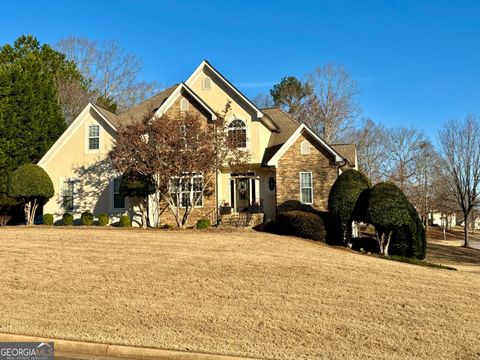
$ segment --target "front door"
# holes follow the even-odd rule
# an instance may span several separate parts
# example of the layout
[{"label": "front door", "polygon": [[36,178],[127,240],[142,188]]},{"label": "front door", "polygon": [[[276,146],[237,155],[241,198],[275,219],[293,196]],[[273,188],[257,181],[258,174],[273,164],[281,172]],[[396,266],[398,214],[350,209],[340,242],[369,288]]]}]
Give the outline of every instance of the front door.
[{"label": "front door", "polygon": [[237,178],[236,181],[236,192],[235,190],[236,197],[235,202],[237,211],[247,211],[250,204],[250,179],[248,178]]}]

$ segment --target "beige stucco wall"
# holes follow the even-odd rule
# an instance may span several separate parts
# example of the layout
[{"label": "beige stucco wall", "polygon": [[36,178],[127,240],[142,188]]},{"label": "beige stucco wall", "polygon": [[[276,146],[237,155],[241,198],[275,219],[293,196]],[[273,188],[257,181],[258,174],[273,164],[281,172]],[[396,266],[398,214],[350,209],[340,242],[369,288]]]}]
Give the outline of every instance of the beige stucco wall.
[{"label": "beige stucco wall", "polygon": [[[237,95],[228,87],[223,84],[214,74],[208,72],[205,68],[197,77],[193,79],[189,86],[201,99],[217,113],[222,113],[228,101],[231,101],[231,109],[226,116],[228,122],[237,118],[245,121],[247,130],[247,148],[251,155],[251,164],[259,164],[261,162],[265,147],[268,145],[268,141],[271,133],[256,117],[256,113]],[[211,78],[211,89],[205,91],[202,87],[202,82],[207,76]]]},{"label": "beige stucco wall", "polygon": [[[50,199],[44,207],[44,213],[52,213],[58,221],[66,211],[62,207],[61,187],[63,180],[67,178],[75,179],[74,206],[73,215],[78,219],[83,211],[91,211],[97,216],[101,213],[107,213],[115,218],[124,213],[125,209],[113,209],[113,193],[110,185],[115,175],[108,158],[108,152],[112,149],[115,133],[111,128],[98,114],[92,107],[83,113],[67,130],[65,134],[46,155],[39,164],[46,170],[53,182],[55,192],[54,197]],[[88,125],[100,125],[100,150],[92,151],[88,150]]]}]

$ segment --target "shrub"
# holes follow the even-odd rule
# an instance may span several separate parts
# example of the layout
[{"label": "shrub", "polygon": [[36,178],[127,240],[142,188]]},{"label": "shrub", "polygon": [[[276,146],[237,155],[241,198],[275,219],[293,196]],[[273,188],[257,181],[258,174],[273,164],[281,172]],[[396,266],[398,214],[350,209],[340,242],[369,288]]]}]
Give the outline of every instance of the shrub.
[{"label": "shrub", "polygon": [[69,213],[65,213],[62,217],[62,221],[65,226],[72,226],[74,223],[74,219],[73,215]]},{"label": "shrub", "polygon": [[101,213],[98,218],[98,224],[101,226],[105,226],[109,224],[109,218],[107,214],[103,213]]},{"label": "shrub", "polygon": [[32,225],[34,221],[35,212],[38,206],[43,204],[54,195],[54,189],[53,184],[48,174],[40,166],[33,164],[24,164],[19,167],[12,173],[9,184],[9,196],[25,203],[24,209],[27,225]]},{"label": "shrub", "polygon": [[129,215],[122,215],[120,218],[119,223],[119,227],[131,227],[131,220]]},{"label": "shrub", "polygon": [[46,225],[53,225],[54,219],[53,215],[48,213],[43,215],[43,224]]},{"label": "shrub", "polygon": [[353,238],[352,241],[352,249],[356,251],[363,251],[373,253],[379,253],[380,251],[378,242],[375,238],[369,237],[362,237],[358,238]]},{"label": "shrub", "polygon": [[295,211],[287,211],[278,214],[276,224],[276,231],[281,234],[292,235],[317,240],[325,241],[325,236],[326,234],[324,222],[321,216],[313,213],[294,210]]},{"label": "shrub", "polygon": [[424,227],[413,205],[409,204],[410,215],[410,219],[409,223],[399,228],[395,229],[392,233],[391,241],[389,251],[389,255],[419,259],[421,260],[425,258],[426,252],[426,239]]},{"label": "shrub", "polygon": [[340,228],[338,232],[340,233],[342,242],[351,238],[351,224],[354,219],[354,210],[358,199],[363,191],[370,188],[371,185],[369,179],[362,173],[353,169],[349,169],[344,172],[337,178],[332,187],[329,194],[328,205],[328,209],[332,217],[332,219]]},{"label": "shrub", "polygon": [[6,226],[10,220],[11,220],[12,216],[8,215],[0,215],[0,226]]},{"label": "shrub", "polygon": [[209,219],[205,219],[203,218],[198,220],[196,225],[197,229],[201,230],[210,228],[211,227],[211,223]]},{"label": "shrub", "polygon": [[82,225],[86,226],[90,226],[93,225],[94,219],[94,217],[92,213],[88,211],[86,211],[81,214],[81,221]]}]

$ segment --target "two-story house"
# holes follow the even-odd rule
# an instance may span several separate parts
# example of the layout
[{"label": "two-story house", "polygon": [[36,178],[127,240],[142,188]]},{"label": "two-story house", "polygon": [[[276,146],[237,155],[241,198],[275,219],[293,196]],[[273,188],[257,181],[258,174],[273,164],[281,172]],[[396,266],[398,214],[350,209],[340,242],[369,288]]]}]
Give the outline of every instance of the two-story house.
[{"label": "two-story house", "polygon": [[[263,211],[266,220],[275,219],[278,206],[288,201],[297,201],[320,210],[326,210],[330,188],[343,167],[356,167],[356,147],[350,144],[334,145],[327,143],[306,125],[298,122],[279,109],[275,108],[260,109],[245,96],[207,61],[203,61],[186,81],[173,86],[122,114],[116,115],[94,104],[88,104],[65,132],[39,162],[53,180],[56,195],[44,206],[44,213],[53,213],[58,220],[66,211],[78,215],[85,211],[93,211],[95,215],[104,212],[115,218],[125,213],[132,213],[135,203],[119,194],[120,176],[111,167],[108,155],[115,141],[117,130],[122,122],[140,119],[149,114],[159,117],[165,115],[174,116],[180,112],[190,111],[199,115],[207,121],[213,119],[230,101],[231,109],[228,115],[229,130],[241,135],[240,145],[251,154],[248,172],[237,174],[225,169],[216,174],[216,181],[209,193],[195,194],[196,187],[192,186],[187,196],[203,196],[198,206],[192,213],[191,221],[216,212],[220,206],[227,204],[236,212]],[[151,205],[150,224],[174,223],[167,209]]]}]

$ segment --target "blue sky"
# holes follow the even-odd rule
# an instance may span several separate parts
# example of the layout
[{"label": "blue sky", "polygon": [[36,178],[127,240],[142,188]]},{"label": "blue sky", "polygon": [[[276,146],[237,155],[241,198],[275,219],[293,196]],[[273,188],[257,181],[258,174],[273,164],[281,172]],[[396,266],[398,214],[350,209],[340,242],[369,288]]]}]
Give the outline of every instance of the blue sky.
[{"label": "blue sky", "polygon": [[205,57],[248,96],[252,97],[268,89],[286,75],[302,76],[319,65],[331,62],[343,64],[358,82],[362,90],[359,101],[363,109],[362,117],[369,117],[388,126],[403,125],[415,125],[433,138],[442,122],[449,118],[464,116],[470,112],[480,115],[480,1],[244,1],[148,1],[144,0],[92,1],[18,1],[2,2],[2,21],[0,25],[0,44],[11,43],[21,34],[34,34],[42,42],[53,43],[69,35],[84,36],[94,40],[115,38],[128,50],[138,55],[144,62],[142,78],[149,81],[156,80],[167,85],[184,80]]}]

